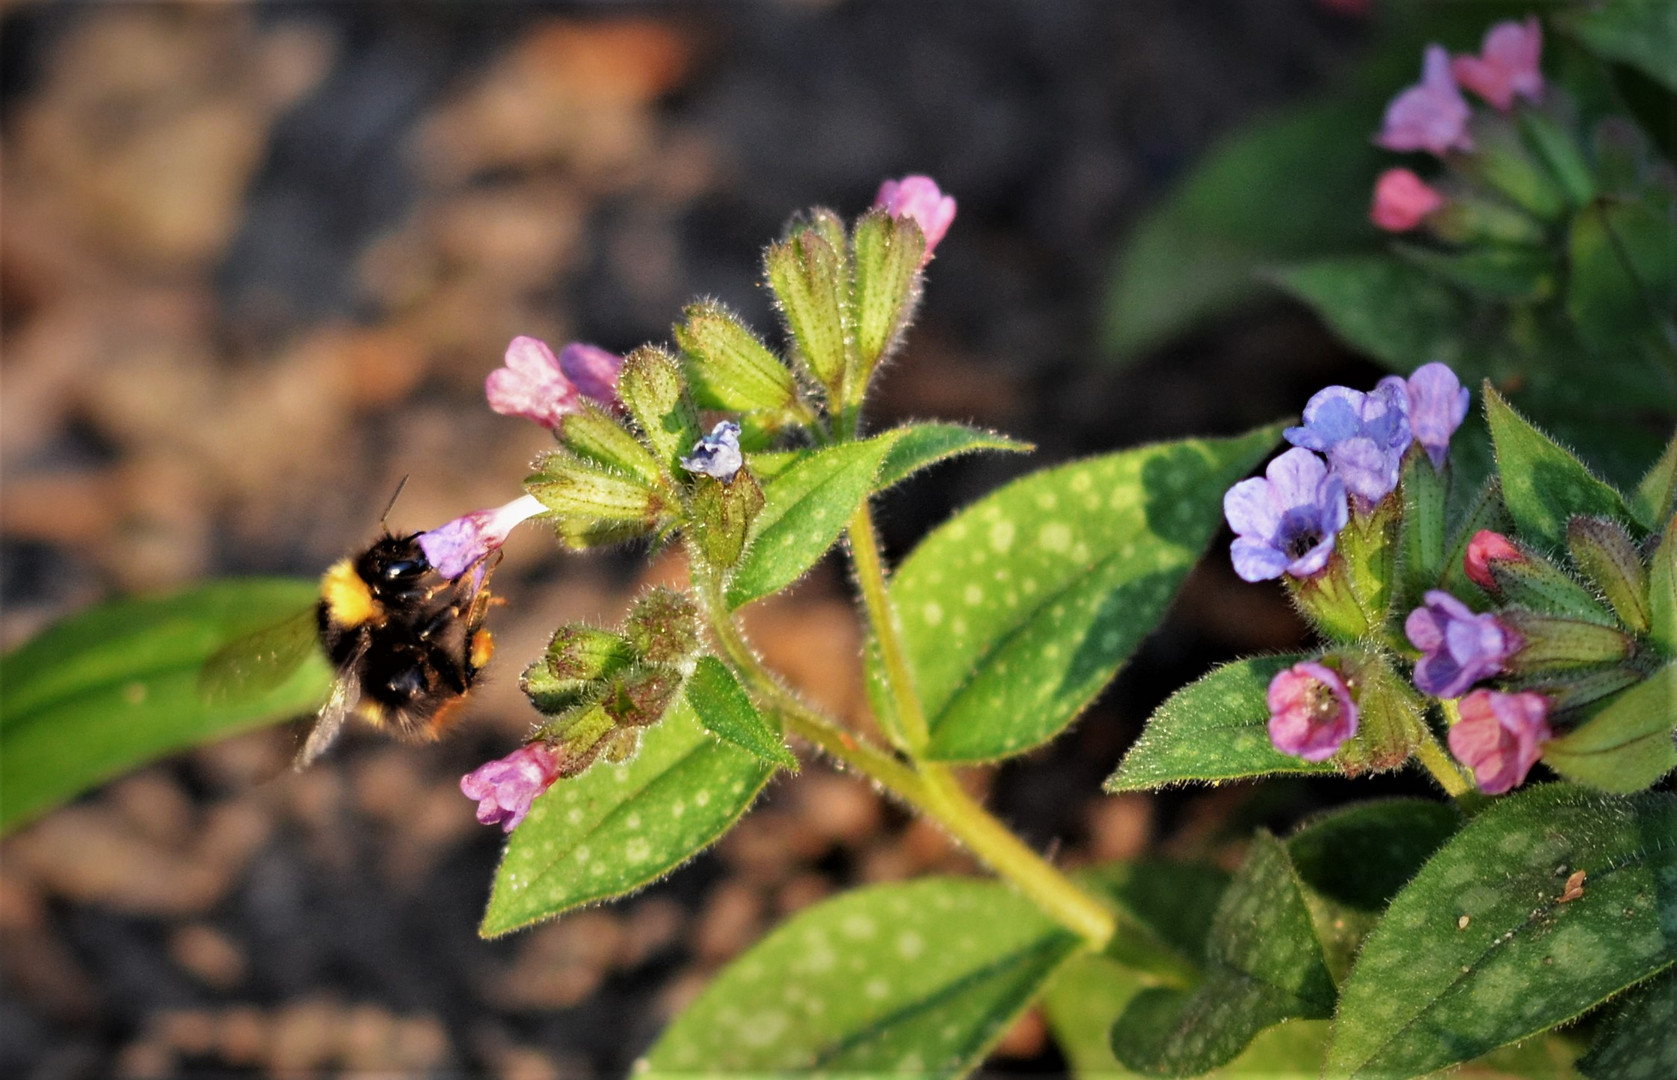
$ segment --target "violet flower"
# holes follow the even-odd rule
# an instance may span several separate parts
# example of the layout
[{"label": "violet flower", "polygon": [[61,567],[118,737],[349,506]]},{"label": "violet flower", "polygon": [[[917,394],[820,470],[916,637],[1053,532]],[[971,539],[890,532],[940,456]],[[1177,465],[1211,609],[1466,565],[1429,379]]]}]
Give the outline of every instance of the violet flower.
[{"label": "violet flower", "polygon": [[898,180],[888,180],[883,182],[877,194],[874,206],[885,210],[894,217],[910,217],[917,223],[925,239],[924,259],[929,259],[934,249],[947,232],[956,214],[956,202],[952,197],[943,193],[934,180],[925,175],[911,175]]},{"label": "violet flower", "polygon": [[698,440],[689,454],[679,459],[680,466],[691,473],[711,476],[730,485],[744,463],[739,443],[740,425],[732,421],[720,421],[709,434]]},{"label": "violet flower", "polygon": [[1233,485],[1224,496],[1225,517],[1237,536],[1231,546],[1231,559],[1238,576],[1249,582],[1273,579],[1284,573],[1302,579],[1323,570],[1333,552],[1336,534],[1349,520],[1344,482],[1330,473],[1320,458],[1304,449],[1291,449],[1271,460],[1263,478],[1250,478]]},{"label": "violet flower", "polygon": [[1541,746],[1554,736],[1547,722],[1549,703],[1542,695],[1530,692],[1509,693],[1480,689],[1469,693],[1458,705],[1460,720],[1448,731],[1448,743],[1454,756],[1473,770],[1477,786],[1486,794],[1501,794],[1521,784],[1541,753]]},{"label": "violet flower", "polygon": [[505,757],[488,762],[462,777],[460,783],[461,793],[479,802],[475,816],[482,825],[501,824],[505,832],[511,832],[526,816],[534,799],[559,779],[562,755],[544,742],[537,741],[523,746]]},{"label": "violet flower", "polygon": [[1383,378],[1374,390],[1366,394],[1340,386],[1331,386],[1314,394],[1303,411],[1303,425],[1286,429],[1283,436],[1294,445],[1322,452],[1349,492],[1370,504],[1379,502],[1397,486],[1403,454],[1412,440],[1408,417],[1409,398],[1404,379],[1394,376]]},{"label": "violet flower", "polygon": [[623,359],[595,346],[578,343],[567,345],[557,357],[546,343],[529,336],[515,337],[506,349],[504,366],[490,373],[485,382],[485,393],[491,408],[505,415],[520,416],[550,428],[557,428],[565,416],[580,412],[584,396],[612,409],[618,406],[616,386]]},{"label": "violet flower", "polygon": [[1486,33],[1479,56],[1466,55],[1454,57],[1451,67],[1455,80],[1461,85],[1472,90],[1488,103],[1502,111],[1510,110],[1517,95],[1535,103],[1541,98],[1544,84],[1539,65],[1542,41],[1541,25],[1536,16],[1530,16],[1523,22],[1505,21],[1494,24]]},{"label": "violet flower", "polygon": [[1415,665],[1413,682],[1423,693],[1442,698],[1460,698],[1474,683],[1503,671],[1506,660],[1524,645],[1522,638],[1492,613],[1477,614],[1447,592],[1432,590],[1425,594],[1425,605],[1410,612],[1404,629],[1411,643],[1425,654]]},{"label": "violet flower", "polygon": [[1370,214],[1371,221],[1378,227],[1389,232],[1406,232],[1419,226],[1426,217],[1444,205],[1444,197],[1408,168],[1392,168],[1382,173],[1376,182]]},{"label": "violet flower", "polygon": [[454,519],[437,528],[421,534],[416,539],[432,567],[444,578],[456,579],[502,546],[513,528],[520,523],[545,511],[544,505],[532,495],[526,495],[500,507],[476,511]]},{"label": "violet flower", "polygon": [[1468,578],[1483,588],[1494,593],[1500,590],[1491,570],[1491,563],[1504,561],[1515,562],[1525,561],[1525,555],[1504,536],[1491,530],[1480,530],[1469,541],[1463,558],[1463,569]]},{"label": "violet flower", "polygon": [[1445,364],[1434,362],[1418,367],[1406,380],[1409,426],[1414,438],[1427,453],[1436,471],[1442,469],[1452,436],[1464,420],[1470,404],[1470,392],[1462,386],[1454,372]]},{"label": "violet flower", "polygon": [[1425,50],[1422,81],[1402,91],[1387,107],[1381,132],[1375,139],[1376,145],[1399,152],[1425,150],[1441,157],[1449,150],[1473,150],[1473,143],[1465,128],[1471,111],[1456,85],[1448,52],[1441,46],[1432,43]]},{"label": "violet flower", "polygon": [[1268,686],[1267,701],[1270,713],[1268,732],[1272,743],[1278,751],[1312,762],[1319,762],[1332,756],[1358,731],[1358,709],[1341,677],[1332,669],[1316,662],[1304,661],[1278,673]]}]

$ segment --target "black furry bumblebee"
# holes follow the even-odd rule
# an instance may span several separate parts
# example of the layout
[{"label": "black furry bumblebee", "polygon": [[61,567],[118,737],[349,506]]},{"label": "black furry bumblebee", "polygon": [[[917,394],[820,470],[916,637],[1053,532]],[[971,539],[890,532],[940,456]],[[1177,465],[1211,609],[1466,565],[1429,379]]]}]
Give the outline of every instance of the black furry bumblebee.
[{"label": "black furry bumblebee", "polygon": [[320,641],[336,673],[331,691],[295,761],[299,769],[313,762],[333,743],[350,714],[406,740],[432,740],[444,731],[494,651],[492,637],[483,624],[490,602],[488,579],[493,566],[480,563],[453,580],[439,577],[414,534],[397,536],[386,534],[361,553],[337,561],[322,577],[315,621]]}]

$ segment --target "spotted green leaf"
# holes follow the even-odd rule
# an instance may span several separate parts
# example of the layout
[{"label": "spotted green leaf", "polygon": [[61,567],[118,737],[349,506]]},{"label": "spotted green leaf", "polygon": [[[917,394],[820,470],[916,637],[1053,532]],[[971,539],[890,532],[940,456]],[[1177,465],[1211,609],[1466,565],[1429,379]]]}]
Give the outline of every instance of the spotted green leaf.
[{"label": "spotted green leaf", "polygon": [[719,838],[746,810],[775,770],[744,749],[719,740],[703,729],[686,699],[678,699],[657,724],[643,731],[638,755],[623,765],[600,763],[578,777],[559,781],[535,801],[526,819],[513,831],[497,873],[479,933],[491,938],[595,900],[617,896],[656,880]]},{"label": "spotted green leaf", "polygon": [[747,548],[729,582],[726,601],[734,608],[774,592],[798,579],[835,543],[853,513],[867,497],[884,460],[902,436],[900,428],[859,442],[844,443],[803,454],[764,483],[765,504],[753,520]]},{"label": "spotted green leaf", "polygon": [[[0,828],[10,829],[110,777],[172,751],[314,710],[325,697],[331,669],[315,643],[312,611],[319,589],[313,581],[282,579],[225,580],[176,594],[118,600],[68,617],[0,660]],[[211,664],[222,678],[206,679]]]},{"label": "spotted green leaf", "polygon": [[[1568,1020],[1677,961],[1677,796],[1661,792],[1616,799],[1565,784],[1544,784],[1497,800],[1456,834],[1396,897],[1365,942],[1342,993],[1324,1074],[1344,1077],[1391,1078],[1416,1076],[1455,1065]],[[1570,876],[1584,870],[1581,895],[1562,901]]]},{"label": "spotted green leaf", "polygon": [[948,761],[990,761],[1038,746],[1069,724],[1159,620],[1220,522],[1222,493],[1273,448],[1279,432],[1267,428],[1236,438],[1163,443],[1072,463],[1020,479],[965,509],[926,538],[904,561],[891,586],[911,666],[931,727],[927,757]]},{"label": "spotted green leaf", "polygon": [[1609,1015],[1586,1054],[1578,1063],[1578,1069],[1592,1080],[1658,1080],[1677,1075],[1677,969],[1668,969],[1665,973],[1648,982],[1609,1007]]},{"label": "spotted green leaf", "polygon": [[1235,879],[1221,897],[1207,940],[1204,979],[1192,989],[1154,987],[1134,996],[1113,1025],[1111,1035],[1113,1054],[1130,1069],[1165,1076],[1196,1076],[1234,1059],[1261,1030],[1289,1019],[1325,1019],[1333,1012],[1335,988],[1315,933],[1304,890],[1283,843],[1260,832]]},{"label": "spotted green leaf", "polygon": [[1190,781],[1216,781],[1284,773],[1325,773],[1337,771],[1329,762],[1311,763],[1275,750],[1268,737],[1267,685],[1278,672],[1302,660],[1298,655],[1257,658],[1223,665],[1169,697],[1150,718],[1140,738],[1104,785],[1108,792],[1145,790]]},{"label": "spotted green leaf", "polygon": [[1622,496],[1570,453],[1516,412],[1489,384],[1484,390],[1486,414],[1495,448],[1504,502],[1522,538],[1555,550],[1563,550],[1567,543],[1567,523],[1573,515],[1604,516],[1620,521],[1631,520]]},{"label": "spotted green leaf", "polygon": [[728,966],[664,1032],[635,1072],[641,1077],[762,1076],[822,1071],[835,1075],[959,1076],[971,1069],[1066,959],[1079,949],[1079,940],[1043,915],[1036,907],[1002,883],[971,879],[927,878],[850,892],[797,914]]},{"label": "spotted green leaf", "polygon": [[798,761],[786,747],[781,734],[757,709],[731,672],[716,657],[700,657],[685,687],[686,700],[703,725],[714,734],[752,754],[763,762],[797,771]]},{"label": "spotted green leaf", "polygon": [[990,432],[952,423],[916,423],[900,427],[901,435],[884,460],[875,484],[875,490],[885,490],[924,468],[949,458],[982,450],[995,450],[1013,452],[1029,452],[1033,445]]}]

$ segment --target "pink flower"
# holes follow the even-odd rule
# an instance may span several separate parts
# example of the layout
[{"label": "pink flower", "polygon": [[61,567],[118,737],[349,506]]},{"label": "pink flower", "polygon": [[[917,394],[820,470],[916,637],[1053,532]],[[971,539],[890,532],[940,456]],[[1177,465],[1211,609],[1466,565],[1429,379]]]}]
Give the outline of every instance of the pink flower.
[{"label": "pink flower", "polygon": [[1531,767],[1539,757],[1541,745],[1553,737],[1547,721],[1549,701],[1541,695],[1529,692],[1509,693],[1480,689],[1467,694],[1459,704],[1460,720],[1449,730],[1448,741],[1452,753],[1473,770],[1477,786],[1487,794],[1503,793],[1522,783]]},{"label": "pink flower", "polygon": [[1535,16],[1529,16],[1524,23],[1505,21],[1493,25],[1485,35],[1480,56],[1465,55],[1454,57],[1451,69],[1456,80],[1499,110],[1508,111],[1517,95],[1534,102],[1542,96],[1543,82],[1539,66],[1542,39],[1540,23]]},{"label": "pink flower", "polygon": [[543,504],[533,496],[525,495],[501,507],[476,511],[453,520],[416,538],[427,559],[441,576],[453,580],[502,546],[513,528],[525,520],[545,511]]},{"label": "pink flower", "polygon": [[1444,202],[1443,196],[1408,168],[1393,168],[1382,173],[1376,182],[1370,217],[1376,226],[1389,232],[1404,232],[1415,228],[1430,214],[1441,207]]},{"label": "pink flower", "polygon": [[506,350],[504,366],[490,373],[484,385],[490,408],[505,415],[521,416],[553,429],[567,416],[580,411],[585,396],[611,408],[617,406],[616,381],[623,359],[595,346],[576,343],[566,346],[557,357],[546,343],[528,336],[515,337]]},{"label": "pink flower", "polygon": [[1480,530],[1470,540],[1464,556],[1463,567],[1466,576],[1481,587],[1496,593],[1500,588],[1491,572],[1491,563],[1495,561],[1521,562],[1526,558],[1507,538],[1498,533],[1488,530]]},{"label": "pink flower", "polygon": [[1448,52],[1440,45],[1427,45],[1421,82],[1404,90],[1387,107],[1382,131],[1375,140],[1376,144],[1394,151],[1427,150],[1441,157],[1450,149],[1471,150],[1474,145],[1465,128],[1471,111],[1460,93],[1453,78]]},{"label": "pink flower", "polygon": [[1358,709],[1341,677],[1333,670],[1319,663],[1306,660],[1278,673],[1269,684],[1267,699],[1270,715],[1268,730],[1272,745],[1281,752],[1315,763],[1329,758],[1358,731]]},{"label": "pink flower", "polygon": [[559,753],[545,743],[538,741],[525,745],[503,758],[488,762],[462,777],[459,788],[467,797],[479,801],[475,816],[482,825],[501,823],[505,832],[510,832],[524,819],[534,799],[554,783],[560,774],[561,763]]},{"label": "pink flower", "polygon": [[934,249],[946,233],[956,213],[956,203],[952,196],[945,195],[931,178],[923,175],[911,175],[899,180],[888,180],[881,184],[874,206],[884,209],[894,217],[909,217],[915,221],[925,237],[925,258],[929,260]]}]

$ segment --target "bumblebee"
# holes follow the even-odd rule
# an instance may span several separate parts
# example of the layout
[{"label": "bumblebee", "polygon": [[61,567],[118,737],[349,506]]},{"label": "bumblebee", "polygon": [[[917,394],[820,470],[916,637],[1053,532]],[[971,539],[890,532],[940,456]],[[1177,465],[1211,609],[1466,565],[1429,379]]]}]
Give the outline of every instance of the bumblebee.
[{"label": "bumblebee", "polygon": [[325,653],[335,673],[325,700],[293,762],[299,770],[314,762],[330,747],[351,715],[406,741],[435,740],[457,717],[459,707],[493,654],[493,639],[483,624],[492,601],[488,585],[499,552],[453,579],[442,578],[430,563],[415,534],[398,536],[385,533],[364,551],[337,561],[321,577],[319,602],[282,623],[235,641],[210,657],[200,672],[200,686],[207,698],[219,702],[252,698],[283,683],[317,648]]},{"label": "bumblebee", "polygon": [[319,640],[336,672],[331,690],[295,762],[300,769],[318,758],[336,739],[347,717],[353,715],[410,742],[435,739],[453,722],[461,702],[493,655],[493,638],[483,625],[491,599],[487,584],[493,564],[480,565],[451,580],[438,577],[417,540],[417,535],[385,535],[360,554],[340,560],[324,573],[315,618]]}]

